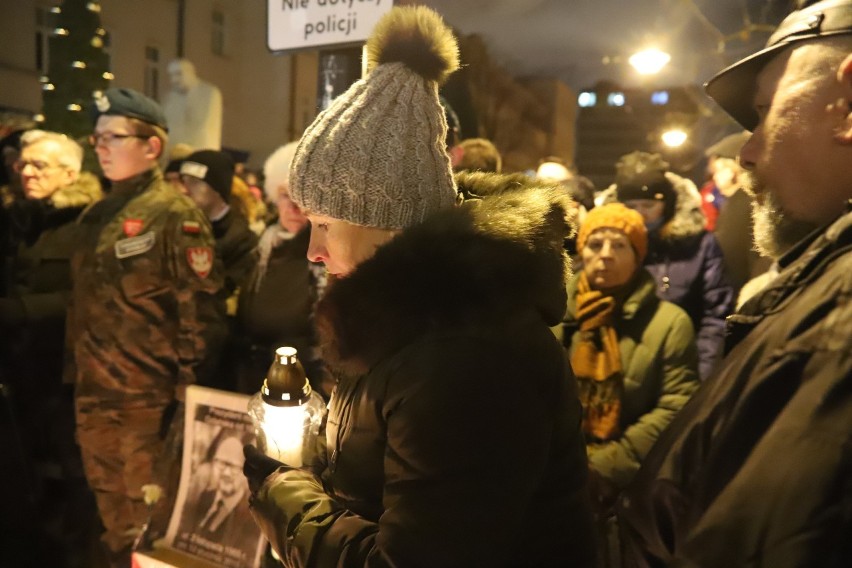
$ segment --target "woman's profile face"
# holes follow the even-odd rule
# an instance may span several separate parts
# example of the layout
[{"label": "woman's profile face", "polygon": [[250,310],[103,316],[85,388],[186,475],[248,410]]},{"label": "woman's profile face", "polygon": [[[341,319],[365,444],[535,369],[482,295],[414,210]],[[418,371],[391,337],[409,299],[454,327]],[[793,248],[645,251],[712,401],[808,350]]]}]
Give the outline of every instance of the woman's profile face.
[{"label": "woman's profile face", "polygon": [[614,289],[627,283],[632,277],[638,268],[637,256],[627,236],[619,230],[608,228],[602,228],[594,231],[589,235],[581,252],[583,263],[583,269],[591,288],[601,290]]},{"label": "woman's profile face", "polygon": [[339,277],[348,275],[362,262],[372,257],[377,249],[395,236],[397,231],[361,226],[330,217],[309,213],[307,216],[312,226],[307,256],[310,261],[324,263],[329,274]]}]

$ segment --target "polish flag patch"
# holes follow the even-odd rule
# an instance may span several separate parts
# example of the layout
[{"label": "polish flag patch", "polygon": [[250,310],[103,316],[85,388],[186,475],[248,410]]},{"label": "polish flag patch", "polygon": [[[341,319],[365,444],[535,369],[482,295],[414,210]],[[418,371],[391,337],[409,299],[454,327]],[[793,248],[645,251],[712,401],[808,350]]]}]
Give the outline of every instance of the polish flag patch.
[{"label": "polish flag patch", "polygon": [[190,267],[199,277],[204,278],[208,276],[212,268],[214,255],[212,247],[190,247],[186,249],[187,259]]},{"label": "polish flag patch", "polygon": [[184,221],[182,224],[182,231],[187,234],[200,234],[201,230],[201,223],[194,221]]},{"label": "polish flag patch", "polygon": [[126,219],[123,223],[123,231],[126,237],[134,237],[140,233],[144,225],[144,221],[141,219]]}]

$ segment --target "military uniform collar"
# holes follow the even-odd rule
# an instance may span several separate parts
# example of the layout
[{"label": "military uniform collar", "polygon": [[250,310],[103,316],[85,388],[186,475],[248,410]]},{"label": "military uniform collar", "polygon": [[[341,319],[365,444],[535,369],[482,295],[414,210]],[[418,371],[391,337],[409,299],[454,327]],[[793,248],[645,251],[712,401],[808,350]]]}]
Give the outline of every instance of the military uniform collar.
[{"label": "military uniform collar", "polygon": [[115,194],[122,193],[140,193],[148,188],[154,182],[162,178],[162,174],[158,166],[154,167],[141,173],[121,181],[113,182],[111,192]]}]

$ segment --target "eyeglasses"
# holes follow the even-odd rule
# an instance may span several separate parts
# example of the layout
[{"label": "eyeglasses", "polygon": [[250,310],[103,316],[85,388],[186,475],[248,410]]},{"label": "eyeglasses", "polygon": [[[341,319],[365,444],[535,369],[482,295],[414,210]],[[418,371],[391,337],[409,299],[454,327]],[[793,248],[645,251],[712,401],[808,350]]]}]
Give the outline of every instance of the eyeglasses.
[{"label": "eyeglasses", "polygon": [[120,141],[129,138],[147,139],[149,136],[134,134],[119,134],[108,132],[100,133],[93,134],[88,137],[88,141],[91,146],[95,147],[99,145],[110,146],[115,145],[116,141]]},{"label": "eyeglasses", "polygon": [[40,160],[18,160],[13,164],[13,168],[16,173],[22,173],[27,166],[30,166],[36,170],[39,174],[48,169],[57,167]]}]

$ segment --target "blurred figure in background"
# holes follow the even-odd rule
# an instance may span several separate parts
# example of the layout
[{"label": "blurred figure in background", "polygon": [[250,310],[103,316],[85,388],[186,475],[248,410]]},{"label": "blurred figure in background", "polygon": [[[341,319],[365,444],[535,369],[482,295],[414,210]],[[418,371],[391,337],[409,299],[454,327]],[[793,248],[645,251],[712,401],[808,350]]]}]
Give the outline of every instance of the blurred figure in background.
[{"label": "blurred figure in background", "polygon": [[620,566],[618,540],[613,508],[620,491],[629,484],[644,458],[661,433],[699,385],[697,369],[698,361],[693,329],[688,315],[680,308],[656,297],[654,280],[641,265],[647,250],[647,234],[641,214],[615,202],[595,209],[589,213],[579,232],[577,242],[583,262],[582,269],[568,284],[568,308],[564,325],[564,335],[573,369],[578,379],[591,476],[590,488],[597,515],[601,564],[610,567]]},{"label": "blurred figure in background", "polygon": [[180,167],[182,163],[194,150],[191,146],[185,143],[179,143],[169,150],[169,160],[164,170],[163,175],[165,180],[173,185],[177,191],[184,195],[188,195],[188,190],[183,184],[180,177]]},{"label": "blurred figure in background", "polygon": [[751,199],[745,188],[746,173],[736,160],[740,150],[751,135],[748,131],[725,137],[706,151],[712,156],[713,184],[725,199],[719,204],[714,233],[724,254],[726,274],[737,294],[747,281],[765,272],[771,264],[771,259],[761,255],[756,249],[754,241],[754,226],[751,214]]},{"label": "blurred figure in background", "polygon": [[683,308],[689,315],[696,333],[699,353],[699,373],[702,380],[709,376],[721,358],[724,338],[725,319],[734,309],[734,290],[725,276],[723,255],[715,236],[704,229],[704,218],[700,208],[700,195],[692,182],[669,171],[667,163],[657,154],[635,152],[622,157],[618,164],[613,197],[642,214],[648,233],[648,252],[644,264],[656,282],[658,296]]},{"label": "blurred figure in background", "polygon": [[[15,170],[20,177],[25,199],[15,201],[9,209],[11,250],[3,261],[9,267],[8,296],[0,298],[0,380],[10,386],[18,427],[27,459],[20,465],[14,455],[6,455],[8,469],[25,472],[34,492],[40,526],[48,528],[52,537],[63,544],[66,557],[75,566],[84,566],[89,541],[96,524],[95,502],[84,475],[80,453],[75,440],[73,385],[63,384],[62,376],[67,304],[71,288],[70,261],[78,227],[75,221],[82,211],[103,196],[97,177],[82,171],[83,149],[66,135],[32,129],[21,136],[21,155],[15,164]],[[13,507],[14,501],[3,499],[21,527],[28,524],[27,511]]]},{"label": "blurred figure in background", "polygon": [[500,173],[502,169],[502,158],[496,146],[489,140],[482,138],[473,138],[463,140],[458,146],[460,157],[453,167],[455,172],[464,170]]},{"label": "blurred figure in background", "polygon": [[181,164],[180,170],[182,183],[186,186],[190,197],[211,223],[214,237],[216,242],[215,248],[216,254],[223,264],[225,279],[225,290],[230,298],[254,267],[257,260],[255,250],[257,243],[257,237],[248,226],[248,221],[244,215],[230,205],[234,175],[234,165],[228,154],[213,150],[201,150],[189,155]]},{"label": "blurred figure in background", "polygon": [[234,358],[237,362],[237,390],[249,394],[257,391],[273,359],[274,351],[277,347],[288,345],[296,348],[313,388],[328,398],[332,386],[325,372],[319,355],[313,317],[314,307],[326,283],[325,267],[307,260],[307,251],[311,229],[306,217],[290,197],[288,175],[297,144],[293,141],[271,153],[264,165],[267,198],[276,204],[278,212],[277,222],[269,226],[260,237],[257,264],[243,285],[237,309]]}]

